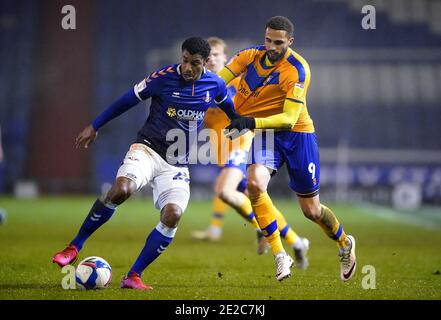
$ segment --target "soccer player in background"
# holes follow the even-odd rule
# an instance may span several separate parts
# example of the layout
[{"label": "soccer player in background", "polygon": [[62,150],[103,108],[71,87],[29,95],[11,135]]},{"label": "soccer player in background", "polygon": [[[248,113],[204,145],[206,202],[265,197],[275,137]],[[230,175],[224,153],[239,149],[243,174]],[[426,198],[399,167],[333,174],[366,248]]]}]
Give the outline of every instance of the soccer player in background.
[{"label": "soccer player in background", "polygon": [[[210,52],[210,47],[207,41],[201,38],[193,37],[184,41],[182,45],[182,63],[169,66],[152,73],[112,104],[78,135],[75,142],[76,147],[88,147],[96,139],[98,130],[109,121],[125,112],[143,100],[152,98],[149,116],[139,131],[135,143],[131,145],[122,164],[117,173],[115,183],[107,193],[96,200],[77,234],[67,248],[53,256],[53,262],[61,266],[73,263],[76,259],[86,240],[113,215],[118,206],[147,184],[152,185],[154,204],[160,212],[160,221],[148,236],[145,244],[135,262],[121,283],[121,288],[148,290],[153,288],[144,284],[141,278],[142,272],[164,251],[174,238],[180,218],[187,206],[190,194],[189,184],[190,180],[187,166],[189,147],[195,144],[190,139],[195,136],[191,131],[198,129],[208,108],[214,102],[231,117],[235,116],[232,100],[227,91],[225,82],[219,77],[205,68]],[[178,148],[177,152],[170,152],[169,147],[176,142],[166,140],[167,132],[174,129],[182,129],[185,135],[185,149]]]},{"label": "soccer player in background", "polygon": [[293,262],[291,257],[284,252],[275,217],[274,206],[267,192],[267,187],[272,175],[286,162],[290,180],[289,187],[296,193],[302,211],[306,217],[319,225],[329,237],[335,241],[338,247],[340,259],[340,276],[343,281],[347,281],[354,275],[356,266],[355,245],[355,238],[347,234],[331,209],[320,203],[319,194],[320,167],[318,146],[313,122],[307,111],[306,96],[310,80],[310,70],[306,60],[290,48],[294,41],[293,34],[294,28],[292,22],[287,17],[277,16],[267,21],[265,33],[265,45],[245,49],[239,52],[219,74],[228,83],[233,79],[241,75],[239,86],[235,98],[235,109],[241,116],[233,120],[227,128],[229,135],[256,129],[262,129],[265,136],[265,130],[274,129],[274,145],[271,149],[263,138],[260,144],[254,138],[251,151],[252,163],[248,168],[248,189],[252,206],[258,222],[271,245],[276,261],[276,277],[279,281],[290,275]]},{"label": "soccer player in background", "polygon": [[[251,131],[239,137],[239,143],[231,143],[231,140],[224,136],[223,131],[230,122],[225,113],[214,107],[207,111],[204,121],[208,128],[212,129],[210,139],[212,150],[217,150],[217,163],[220,171],[215,183],[215,196],[213,200],[213,211],[210,226],[205,230],[192,232],[193,238],[203,240],[209,239],[215,241],[219,239],[221,235],[224,216],[228,210],[227,204],[233,208],[257,230],[258,254],[263,254],[268,250],[269,244],[259,226],[256,219],[246,191],[246,166],[248,154],[253,136]],[[277,225],[281,235],[293,250],[297,269],[306,269],[308,265],[307,252],[309,248],[309,239],[299,237],[287,223],[281,212],[275,206]],[[207,68],[217,73],[223,69],[227,60],[227,45],[221,38],[212,37],[208,39],[211,50]],[[238,76],[227,85],[232,97],[235,95],[240,78]]]},{"label": "soccer player in background", "polygon": [[[205,126],[210,129],[210,140],[211,150],[216,153],[216,163],[220,173],[224,167],[234,170],[239,170],[242,178],[242,166],[244,166],[244,160],[235,149],[232,158],[230,155],[233,151],[233,142],[223,134],[223,130],[229,124],[229,120],[221,110],[215,106],[215,105],[207,110],[204,120]],[[210,225],[206,230],[192,232],[192,237],[199,240],[208,240],[215,241],[219,240],[221,236],[224,217],[230,207],[226,204],[224,194],[218,191],[217,183],[218,177],[215,184],[215,195],[213,199],[213,210]],[[227,46],[223,39],[215,37],[211,37],[207,39],[211,49],[207,67],[212,72],[217,73],[224,67],[227,60]],[[250,206],[249,210],[245,210],[239,207],[233,208],[253,226],[258,233],[258,252],[262,253],[268,250],[269,244],[261,232],[260,228]],[[239,149],[243,149],[246,143],[248,149],[251,141],[250,134],[241,136],[239,143],[235,143]],[[230,96],[234,97],[236,90],[235,84],[239,81],[234,80],[229,83],[227,88],[230,92]],[[238,192],[244,192],[246,187],[246,179],[244,177],[239,185],[234,187],[238,189]]]}]

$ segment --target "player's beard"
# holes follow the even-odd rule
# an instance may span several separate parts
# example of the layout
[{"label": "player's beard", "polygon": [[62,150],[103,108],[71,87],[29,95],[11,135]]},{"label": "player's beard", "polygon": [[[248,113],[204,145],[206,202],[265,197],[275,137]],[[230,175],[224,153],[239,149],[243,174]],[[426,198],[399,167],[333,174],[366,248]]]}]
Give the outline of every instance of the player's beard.
[{"label": "player's beard", "polygon": [[275,52],[271,51],[272,52],[268,51],[267,54],[268,58],[271,63],[274,63],[280,60],[285,54],[287,50],[288,49],[284,49],[280,54],[276,54]]}]

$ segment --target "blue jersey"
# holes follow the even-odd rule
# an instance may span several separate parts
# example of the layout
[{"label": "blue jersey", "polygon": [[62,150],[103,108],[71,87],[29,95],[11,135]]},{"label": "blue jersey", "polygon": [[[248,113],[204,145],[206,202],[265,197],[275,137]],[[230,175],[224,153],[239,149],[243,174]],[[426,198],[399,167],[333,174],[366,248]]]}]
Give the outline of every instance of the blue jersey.
[{"label": "blue jersey", "polygon": [[[214,102],[219,104],[228,98],[228,92],[224,81],[216,74],[204,69],[200,79],[193,82],[186,81],[182,78],[179,63],[154,72],[134,87],[134,91],[139,100],[151,99],[150,113],[142,128],[139,130],[136,142],[145,144],[154,150],[170,164],[186,164],[188,160],[189,146],[196,146],[197,130],[201,125],[207,110]],[[174,152],[168,152],[170,146],[174,144],[178,138],[182,139],[185,135],[185,148],[171,148]],[[180,129],[180,132],[170,131],[174,129]]]}]

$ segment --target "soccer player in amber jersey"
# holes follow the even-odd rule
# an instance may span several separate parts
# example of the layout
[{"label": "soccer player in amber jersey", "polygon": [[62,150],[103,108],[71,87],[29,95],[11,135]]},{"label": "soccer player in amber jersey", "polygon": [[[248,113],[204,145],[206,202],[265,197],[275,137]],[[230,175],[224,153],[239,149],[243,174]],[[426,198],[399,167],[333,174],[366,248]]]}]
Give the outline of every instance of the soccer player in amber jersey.
[{"label": "soccer player in amber jersey", "polygon": [[277,16],[270,19],[266,25],[264,46],[257,46],[240,51],[219,74],[228,83],[233,79],[240,76],[239,86],[235,98],[235,110],[242,116],[233,120],[227,128],[230,136],[247,130],[262,129],[264,134],[270,134],[268,130],[275,130],[273,146],[267,146],[265,138],[259,143],[254,139],[251,151],[252,163],[248,168],[248,188],[253,209],[259,224],[270,242],[276,260],[276,279],[281,280],[290,275],[293,262],[290,256],[286,254],[282,246],[276,221],[272,202],[267,192],[267,187],[272,175],[286,163],[290,179],[289,186],[297,195],[301,209],[306,217],[319,225],[329,237],[335,241],[339,249],[340,261],[340,276],[343,281],[347,281],[354,275],[356,266],[355,245],[354,237],[347,235],[332,210],[319,202],[320,167],[318,146],[313,122],[308,113],[306,97],[311,78],[310,69],[306,60],[289,47],[294,42],[293,34],[294,28],[292,22],[287,17]]},{"label": "soccer player in amber jersey", "polygon": [[[223,219],[228,209],[227,204],[231,206],[257,230],[257,254],[264,254],[268,249],[268,242],[261,231],[256,219],[249,199],[246,194],[246,166],[247,158],[253,136],[250,132],[233,141],[224,136],[223,131],[229,123],[228,117],[215,106],[207,110],[204,121],[206,126],[212,130],[210,136],[211,148],[217,152],[217,161],[220,171],[215,184],[215,196],[213,200],[213,211],[210,226],[205,230],[195,231],[191,234],[195,239],[216,241],[221,237]],[[293,250],[297,269],[306,269],[308,265],[307,252],[309,248],[309,243],[308,239],[300,237],[293,231],[280,211],[274,207],[278,228],[282,237]],[[222,39],[215,37],[208,38],[211,50],[207,68],[216,73],[223,69],[227,60],[227,46]],[[235,95],[240,78],[238,77],[229,83],[228,88],[232,97]]]}]

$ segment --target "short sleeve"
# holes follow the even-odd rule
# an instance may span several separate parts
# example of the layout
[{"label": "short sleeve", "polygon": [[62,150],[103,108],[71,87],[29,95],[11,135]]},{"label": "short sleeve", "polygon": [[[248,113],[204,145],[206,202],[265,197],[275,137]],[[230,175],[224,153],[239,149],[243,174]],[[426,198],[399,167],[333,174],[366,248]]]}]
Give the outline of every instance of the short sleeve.
[{"label": "short sleeve", "polygon": [[244,72],[245,72],[247,65],[251,64],[253,62],[256,55],[258,51],[256,48],[249,48],[241,51],[236,54],[229,62],[226,66],[235,76],[238,76]]},{"label": "short sleeve", "polygon": [[134,86],[134,92],[138,99],[141,100],[145,100],[160,93],[160,89],[162,81],[161,77],[157,76],[157,72],[153,72],[153,73]]},{"label": "short sleeve", "polygon": [[297,74],[294,72],[289,76],[286,82],[284,90],[286,90],[286,98],[293,101],[304,104],[306,103],[306,95],[309,84],[310,75],[309,74],[309,70],[305,69],[303,74]]}]

